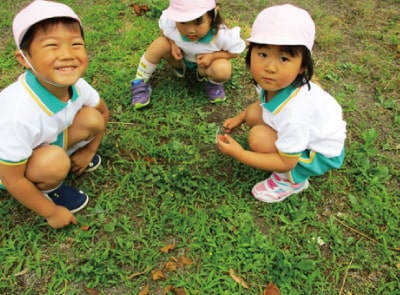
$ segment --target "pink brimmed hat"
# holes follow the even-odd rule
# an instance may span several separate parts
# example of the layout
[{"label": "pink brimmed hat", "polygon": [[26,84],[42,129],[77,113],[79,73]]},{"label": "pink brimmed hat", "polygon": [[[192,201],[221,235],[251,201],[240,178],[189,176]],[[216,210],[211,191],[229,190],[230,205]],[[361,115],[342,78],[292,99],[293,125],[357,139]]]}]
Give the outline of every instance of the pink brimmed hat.
[{"label": "pink brimmed hat", "polygon": [[289,4],[268,7],[260,12],[253,23],[251,35],[246,41],[260,44],[281,45],[305,45],[311,52],[314,43],[315,35],[315,25],[309,13],[305,10]]},{"label": "pink brimmed hat", "polygon": [[30,27],[39,22],[48,19],[58,17],[68,17],[77,20],[80,24],[81,22],[79,18],[70,7],[64,4],[50,1],[36,0],[31,3],[19,12],[15,17],[13,21],[13,32],[14,38],[18,48],[20,47],[20,44],[24,36]]},{"label": "pink brimmed hat", "polygon": [[190,21],[196,19],[217,6],[215,0],[170,0],[169,6],[165,11],[165,15],[171,20],[177,22],[185,22]]}]

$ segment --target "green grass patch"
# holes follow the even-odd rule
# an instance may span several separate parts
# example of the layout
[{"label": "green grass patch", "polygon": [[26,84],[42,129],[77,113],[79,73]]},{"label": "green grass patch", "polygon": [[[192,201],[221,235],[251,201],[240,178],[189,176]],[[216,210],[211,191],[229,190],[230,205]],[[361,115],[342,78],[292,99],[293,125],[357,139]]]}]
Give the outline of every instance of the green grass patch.
[{"label": "green grass patch", "polygon": [[[167,1],[142,1],[153,9],[140,17],[133,12],[132,1],[65,1],[82,17],[91,61],[85,78],[96,88],[109,105],[111,116],[106,135],[99,151],[104,162],[96,172],[79,177],[69,176],[67,181],[88,193],[90,200],[86,209],[76,215],[80,225],[58,230],[51,229],[44,220],[21,206],[4,191],[0,191],[0,261],[0,294],[88,294],[88,287],[102,294],[137,294],[148,285],[151,294],[162,294],[165,287],[185,288],[187,294],[263,294],[266,285],[272,281],[283,294],[397,294],[399,289],[400,248],[399,155],[400,146],[399,81],[399,0],[338,2],[293,1],[309,10],[317,25],[317,42],[313,53],[316,63],[316,74],[325,89],[336,97],[343,107],[348,127],[346,158],[344,168],[312,179],[308,190],[281,203],[271,205],[258,202],[250,195],[251,187],[269,174],[245,166],[222,155],[214,146],[215,130],[227,117],[235,114],[257,99],[243,56],[233,61],[233,78],[226,84],[227,102],[216,106],[209,105],[203,86],[193,79],[183,80],[174,77],[166,64],[160,65],[152,80],[153,92],[151,106],[140,111],[133,110],[130,104],[130,81],[134,76],[139,59],[149,44],[159,33],[157,22],[160,11],[167,7]],[[16,11],[29,1],[7,1],[0,2],[2,14],[0,21],[0,89],[4,88],[18,77],[22,70],[13,57],[14,47],[11,31],[11,21]],[[241,25],[243,38],[248,38],[252,20],[262,8],[283,1],[248,1],[244,4],[220,1],[222,13],[230,24]],[[246,147],[247,127],[243,127],[235,136]],[[232,278],[231,270],[248,284],[249,290]],[[160,250],[167,245],[175,245],[167,254]],[[165,277],[155,280],[154,271],[161,271]],[[192,263],[182,263],[183,256]]]}]

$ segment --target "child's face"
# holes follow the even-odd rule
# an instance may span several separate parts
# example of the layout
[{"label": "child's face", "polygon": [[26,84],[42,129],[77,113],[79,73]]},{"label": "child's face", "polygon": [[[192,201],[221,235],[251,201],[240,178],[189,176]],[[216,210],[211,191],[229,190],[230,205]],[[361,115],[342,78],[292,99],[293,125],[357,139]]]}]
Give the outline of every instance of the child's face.
[{"label": "child's face", "polygon": [[86,71],[88,64],[88,59],[84,41],[80,29],[79,24],[72,26],[68,26],[58,23],[43,30],[40,26],[35,32],[30,48],[29,60],[34,69],[39,73],[38,78],[46,88],[51,87],[46,81],[67,87],[73,85]]},{"label": "child's face", "polygon": [[205,13],[204,15],[194,20],[186,22],[176,22],[176,25],[179,32],[187,38],[193,42],[198,40],[205,36],[209,31],[211,28],[211,23],[212,21],[208,13]]},{"label": "child's face", "polygon": [[302,61],[302,57],[300,54],[296,56],[292,56],[288,53],[282,51],[280,46],[274,45],[266,45],[261,47],[255,46],[252,48],[250,64],[250,69],[255,81],[265,90],[268,92],[268,98],[272,98],[278,91],[290,85],[295,80],[298,75],[305,70],[301,67]]}]

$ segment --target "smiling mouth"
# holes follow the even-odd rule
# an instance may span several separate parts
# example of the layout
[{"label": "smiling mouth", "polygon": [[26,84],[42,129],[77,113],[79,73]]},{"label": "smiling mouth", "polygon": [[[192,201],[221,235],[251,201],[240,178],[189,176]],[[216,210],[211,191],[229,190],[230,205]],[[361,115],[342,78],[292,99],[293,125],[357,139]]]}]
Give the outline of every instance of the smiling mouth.
[{"label": "smiling mouth", "polygon": [[55,69],[62,72],[69,72],[74,70],[77,68],[74,66],[69,66],[67,67],[59,67]]}]

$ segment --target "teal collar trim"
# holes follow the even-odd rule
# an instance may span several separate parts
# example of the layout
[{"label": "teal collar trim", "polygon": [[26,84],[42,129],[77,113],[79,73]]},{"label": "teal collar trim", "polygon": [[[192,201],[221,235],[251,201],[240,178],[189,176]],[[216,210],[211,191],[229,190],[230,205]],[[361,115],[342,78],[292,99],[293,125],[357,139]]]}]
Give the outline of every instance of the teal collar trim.
[{"label": "teal collar trim", "polygon": [[[35,75],[28,69],[25,76],[25,80],[27,85],[36,97],[37,100],[41,102],[51,113],[56,114],[67,106],[67,102],[64,102],[60,100],[40,84]],[[71,87],[72,91],[72,96],[70,100],[73,101],[77,100],[79,96],[76,86],[72,85]]]},{"label": "teal collar trim", "polygon": [[209,30],[207,34],[200,39],[196,40],[197,41],[192,41],[185,36],[181,34],[181,37],[183,41],[188,42],[196,42],[208,44],[209,43],[213,40],[214,37],[216,32],[216,28],[213,28]]},{"label": "teal collar trim", "polygon": [[289,86],[280,90],[271,100],[267,102],[265,98],[266,93],[264,89],[262,89],[260,96],[261,105],[266,109],[273,113],[277,112],[283,105],[287,103],[287,101],[291,98],[291,94],[298,88],[291,85],[289,85]]}]

